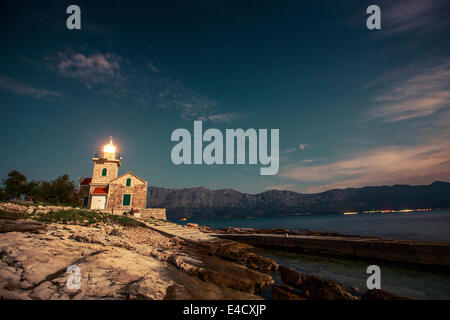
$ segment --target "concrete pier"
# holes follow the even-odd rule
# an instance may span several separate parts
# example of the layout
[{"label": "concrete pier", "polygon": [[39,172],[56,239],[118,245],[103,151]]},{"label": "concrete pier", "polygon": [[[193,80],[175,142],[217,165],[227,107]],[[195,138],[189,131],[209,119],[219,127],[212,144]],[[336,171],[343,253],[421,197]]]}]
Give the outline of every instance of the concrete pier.
[{"label": "concrete pier", "polygon": [[388,261],[430,266],[450,268],[450,243],[426,242],[402,240],[385,240],[376,238],[328,236],[298,235],[266,234],[215,234],[215,236],[240,242],[244,242],[259,247],[283,249],[291,251],[296,251],[313,254],[320,254],[346,257],[376,259]]}]

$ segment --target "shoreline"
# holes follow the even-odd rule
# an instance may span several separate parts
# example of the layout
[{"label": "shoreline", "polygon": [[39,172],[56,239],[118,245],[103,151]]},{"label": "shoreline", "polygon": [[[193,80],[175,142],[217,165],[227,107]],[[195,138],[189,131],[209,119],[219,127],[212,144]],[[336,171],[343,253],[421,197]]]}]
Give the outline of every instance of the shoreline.
[{"label": "shoreline", "polygon": [[270,229],[238,228],[214,229],[207,227],[199,226],[199,228],[220,238],[246,243],[255,247],[298,252],[303,253],[354,259],[369,259],[386,262],[398,265],[407,265],[430,270],[445,271],[450,271],[450,243],[425,241],[384,239],[376,237],[368,237],[353,235],[347,235],[338,233],[306,230]]},{"label": "shoreline", "polygon": [[[403,298],[381,290],[369,290],[347,287],[339,282],[293,270],[290,264],[281,265],[271,259],[255,253],[255,247],[244,242],[221,238],[218,230],[191,224],[184,227],[164,220],[109,216],[93,211],[34,212],[25,207],[15,206],[5,211],[0,211],[1,268],[0,277],[0,299],[15,299],[69,300],[78,299],[154,299],[249,300],[257,299],[304,300],[364,300],[369,299],[390,300]],[[73,290],[66,286],[69,276],[65,269],[76,264],[81,270],[81,290]],[[334,237],[330,234],[326,235],[314,233],[308,237]],[[348,241],[359,239],[351,236],[343,238]],[[241,233],[250,230],[239,229]],[[284,239],[280,233],[278,238]]]}]

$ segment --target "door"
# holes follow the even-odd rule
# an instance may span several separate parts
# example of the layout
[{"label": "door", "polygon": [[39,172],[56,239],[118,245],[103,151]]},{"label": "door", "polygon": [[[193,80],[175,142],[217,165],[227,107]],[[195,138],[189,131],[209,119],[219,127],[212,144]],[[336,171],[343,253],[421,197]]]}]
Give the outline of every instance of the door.
[{"label": "door", "polygon": [[89,197],[84,197],[83,202],[83,208],[87,208],[88,204]]},{"label": "door", "polygon": [[91,203],[91,209],[97,209],[102,210],[106,208],[106,196],[102,196],[94,195],[96,196],[92,196]]},{"label": "door", "polygon": [[129,194],[123,194],[123,204],[121,205],[126,206],[130,206],[131,202],[131,195]]}]

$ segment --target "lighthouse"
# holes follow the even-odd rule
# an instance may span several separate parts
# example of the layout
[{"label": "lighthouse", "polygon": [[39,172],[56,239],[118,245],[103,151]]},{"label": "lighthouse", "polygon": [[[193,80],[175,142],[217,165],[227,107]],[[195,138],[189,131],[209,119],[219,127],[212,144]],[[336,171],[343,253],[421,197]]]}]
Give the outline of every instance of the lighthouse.
[{"label": "lighthouse", "polygon": [[112,137],[110,137],[109,142],[103,146],[103,150],[95,152],[94,156],[92,159],[94,163],[93,172],[91,182],[91,186],[104,187],[111,181],[117,178],[121,164],[122,159],[119,153],[116,152],[117,148],[113,143]]},{"label": "lighthouse", "polygon": [[119,168],[121,167],[122,157],[118,151],[118,147],[114,144],[112,137],[110,137],[108,142],[104,144],[102,149],[94,153],[92,177],[82,179],[80,186],[80,191],[84,196],[84,206],[89,209],[94,210],[100,210],[112,213],[119,214],[126,212],[136,212],[146,208],[147,190],[147,182],[130,171],[119,176]]}]

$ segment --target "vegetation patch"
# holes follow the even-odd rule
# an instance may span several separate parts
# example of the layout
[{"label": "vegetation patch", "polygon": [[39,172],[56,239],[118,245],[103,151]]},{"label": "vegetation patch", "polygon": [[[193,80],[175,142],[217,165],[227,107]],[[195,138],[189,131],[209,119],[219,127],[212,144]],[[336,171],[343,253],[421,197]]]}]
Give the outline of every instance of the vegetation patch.
[{"label": "vegetation patch", "polygon": [[147,227],[144,223],[136,220],[135,219],[124,216],[114,215],[109,215],[108,218],[109,221],[119,224],[123,226],[132,227]]},{"label": "vegetation patch", "polygon": [[114,223],[119,224],[123,226],[130,227],[147,227],[145,224],[132,218],[126,217],[127,216],[112,215],[95,211],[85,210],[77,210],[67,210],[53,211],[48,213],[33,217],[33,219],[42,222],[51,223],[76,224],[89,225],[97,223]]},{"label": "vegetation patch", "polygon": [[106,214],[98,212],[86,210],[77,210],[63,210],[50,212],[40,216],[34,217],[35,220],[43,222],[47,222],[62,223],[85,224],[91,224],[103,222],[103,223],[107,221]]}]

